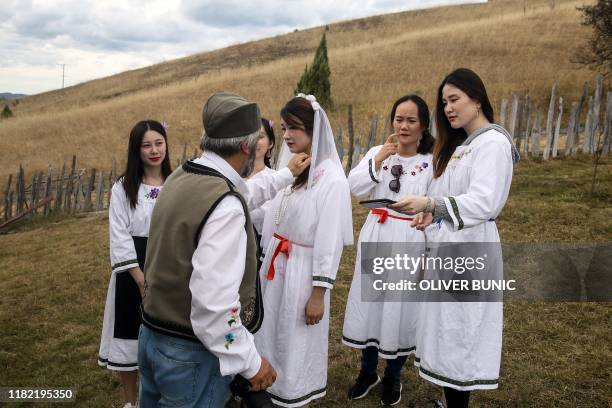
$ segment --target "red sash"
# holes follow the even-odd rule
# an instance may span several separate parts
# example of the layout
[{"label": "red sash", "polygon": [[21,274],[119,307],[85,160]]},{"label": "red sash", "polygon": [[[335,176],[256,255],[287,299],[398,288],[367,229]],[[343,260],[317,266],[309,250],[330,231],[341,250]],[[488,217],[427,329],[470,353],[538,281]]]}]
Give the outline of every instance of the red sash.
[{"label": "red sash", "polygon": [[371,210],[371,214],[377,215],[379,216],[378,223],[385,223],[388,217],[389,218],[398,219],[400,220],[411,221],[415,218],[403,217],[401,217],[390,214],[389,214],[388,210],[381,208],[376,208]]}]

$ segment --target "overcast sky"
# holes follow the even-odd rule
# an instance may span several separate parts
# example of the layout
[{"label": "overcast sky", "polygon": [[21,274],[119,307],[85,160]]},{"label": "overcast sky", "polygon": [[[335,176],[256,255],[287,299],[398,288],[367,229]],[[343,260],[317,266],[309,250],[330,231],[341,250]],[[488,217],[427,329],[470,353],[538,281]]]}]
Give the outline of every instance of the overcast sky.
[{"label": "overcast sky", "polygon": [[484,0],[294,0],[275,1],[267,0],[250,1],[236,0],[153,0],[147,1],[125,0],[3,0],[0,9],[0,92],[32,94],[59,88],[62,84],[62,64],[66,64],[65,73],[66,86],[163,61],[239,43],[338,21],[392,12],[450,4],[487,2]]}]

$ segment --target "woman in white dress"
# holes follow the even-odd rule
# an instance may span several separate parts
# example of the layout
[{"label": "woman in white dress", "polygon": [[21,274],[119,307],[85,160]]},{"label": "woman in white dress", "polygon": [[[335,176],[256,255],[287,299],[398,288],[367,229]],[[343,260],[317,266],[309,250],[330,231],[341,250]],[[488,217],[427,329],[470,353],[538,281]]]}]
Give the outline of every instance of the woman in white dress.
[{"label": "woman in white dress", "polygon": [[265,255],[260,274],[265,315],[262,327],[255,335],[256,346],[262,357],[266,358],[277,371],[277,380],[268,390],[275,404],[285,407],[305,406],[312,400],[323,397],[326,393],[328,358],[329,290],[333,287],[343,248],[353,242],[350,190],[336,150],[330,125],[326,115],[313,96],[300,95],[287,103],[281,112],[284,144],[279,160],[279,169],[285,166],[291,154],[305,152],[311,155],[311,167],[296,178],[293,184],[277,194],[266,211],[263,228],[262,243]]},{"label": "woman in white dress", "polygon": [[[498,255],[487,261],[486,275],[480,275],[479,279],[499,279],[503,277],[500,240],[495,220],[502,210],[509,194],[514,163],[520,158],[506,129],[494,124],[493,111],[482,80],[470,69],[457,69],[448,75],[439,86],[436,109],[437,137],[433,156],[434,178],[427,196],[407,196],[391,207],[406,214],[419,214],[414,222],[420,230],[431,224],[434,216],[437,222],[426,231],[433,248],[430,256],[436,256],[436,243],[441,248],[447,243],[487,243],[489,249],[494,249]],[[498,301],[486,302],[438,302],[422,302],[417,335],[416,363],[422,378],[443,387],[447,408],[468,407],[470,390],[497,388],[501,358],[503,315],[502,303]],[[425,270],[426,279],[430,270]]]},{"label": "woman in white dress", "polygon": [[[361,243],[390,242],[422,243],[422,247],[409,246],[419,253],[412,254],[417,258],[425,249],[425,233],[409,227],[412,218],[386,208],[375,208],[368,215],[360,233],[354,275],[346,307],[342,340],[345,345],[361,349],[361,368],[358,378],[349,390],[348,395],[351,400],[365,397],[372,388],[381,381],[377,373],[378,357],[387,360],[380,401],[385,405],[396,405],[401,399],[401,388],[400,373],[408,355],[414,353],[418,303],[405,301],[363,301],[362,285],[361,258]],[[396,200],[407,195],[425,195],[433,176],[431,158],[431,152],[434,140],[429,131],[429,110],[424,100],[416,95],[407,95],[398,99],[392,106],[390,120],[394,132],[384,145],[373,147],[350,173],[348,179],[352,195],[357,196],[369,195],[370,199],[386,199]],[[418,274],[404,276],[415,281]]]},{"label": "woman in white dress", "polygon": [[[272,166],[270,161],[274,147],[276,143],[273,127],[273,123],[271,120],[261,117],[262,124],[260,132],[260,136],[256,146],[255,161],[253,170],[247,179],[257,179],[275,171]],[[252,223],[257,233],[258,243],[261,238],[264,217],[268,201],[258,208],[251,210],[250,215]]]},{"label": "woman in white dress", "polygon": [[99,365],[118,372],[123,389],[124,407],[135,406],[137,397],[137,364],[138,334],[141,322],[140,307],[144,290],[144,267],[151,214],[163,184],[172,171],[169,157],[166,131],[164,125],[152,120],[145,120],[136,124],[130,134],[126,169],[112,188],[109,213],[110,254],[112,269],[106,300],[98,361]]}]

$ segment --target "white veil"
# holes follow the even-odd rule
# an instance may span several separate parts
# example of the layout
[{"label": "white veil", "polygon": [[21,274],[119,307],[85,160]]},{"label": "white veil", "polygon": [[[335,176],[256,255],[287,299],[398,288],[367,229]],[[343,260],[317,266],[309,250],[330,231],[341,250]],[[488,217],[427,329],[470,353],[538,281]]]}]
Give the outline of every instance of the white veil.
[{"label": "white veil", "polygon": [[[315,179],[316,171],[323,162],[329,160],[325,167],[327,171],[335,173],[345,179],[344,171],[336,149],[336,145],[330,123],[326,114],[313,95],[306,95],[301,93],[295,96],[300,97],[309,101],[314,111],[314,119],[311,152],[311,161],[307,189],[311,189],[313,185],[317,180]],[[350,193],[347,196],[345,208],[343,211],[342,234],[345,245],[351,245],[353,240],[352,211]],[[293,155],[290,151],[285,142],[283,141],[276,167],[278,171],[286,166]]]}]

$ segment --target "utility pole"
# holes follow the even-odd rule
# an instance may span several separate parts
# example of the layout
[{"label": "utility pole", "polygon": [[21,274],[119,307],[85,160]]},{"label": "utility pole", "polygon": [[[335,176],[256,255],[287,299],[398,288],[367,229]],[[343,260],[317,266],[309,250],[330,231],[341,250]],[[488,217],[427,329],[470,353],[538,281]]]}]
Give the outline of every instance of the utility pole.
[{"label": "utility pole", "polygon": [[61,64],[62,66],[62,89],[64,89],[65,79],[65,68],[66,64]]}]

